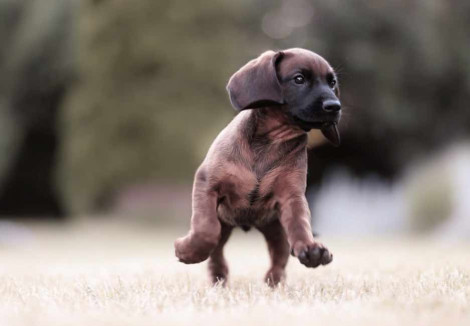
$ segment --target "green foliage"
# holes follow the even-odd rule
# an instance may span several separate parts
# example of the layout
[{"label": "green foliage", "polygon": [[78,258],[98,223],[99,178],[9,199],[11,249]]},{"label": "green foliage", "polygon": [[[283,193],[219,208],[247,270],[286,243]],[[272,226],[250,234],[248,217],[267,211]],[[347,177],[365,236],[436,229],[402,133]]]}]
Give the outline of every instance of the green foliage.
[{"label": "green foliage", "polygon": [[470,111],[463,108],[462,103],[468,103],[470,87],[470,44],[467,39],[470,26],[470,4],[466,1],[441,1],[437,0],[396,2],[392,1],[336,1],[322,0],[315,2],[315,15],[309,29],[310,35],[305,47],[317,49],[338,68],[345,111],[344,127],[355,135],[362,135],[364,139],[380,140],[393,148],[393,159],[398,166],[404,166],[419,153],[459,137],[468,137],[470,128]]},{"label": "green foliage", "polygon": [[83,3],[80,13],[77,53],[78,77],[67,98],[61,120],[62,141],[59,180],[64,199],[71,212],[84,212],[107,204],[114,190],[126,185],[153,181],[190,182],[195,169],[202,159],[214,135],[235,115],[226,96],[225,85],[231,73],[244,61],[261,50],[259,46],[250,47],[250,26],[244,23],[254,14],[246,4],[215,1],[209,7],[205,1],[165,1],[139,0],[135,1],[88,1]]},{"label": "green foliage", "polygon": [[[58,180],[62,196],[70,212],[79,213],[106,206],[116,190],[131,184],[164,181],[188,183],[214,137],[233,115],[225,90],[225,84],[232,73],[249,59],[270,48],[304,47],[316,51],[328,59],[338,70],[345,109],[342,127],[345,139],[356,139],[360,147],[367,147],[372,141],[389,154],[374,153],[376,162],[397,169],[406,165],[421,153],[458,137],[468,136],[470,128],[470,110],[466,109],[470,91],[470,44],[467,39],[470,28],[470,4],[466,1],[449,1],[429,0],[396,2],[355,0],[281,1],[225,1],[115,0],[83,1],[78,14],[77,41],[74,47],[77,57],[77,78],[64,103],[60,123],[61,140]],[[312,9],[312,18],[303,25],[294,20],[299,16],[285,14],[297,5]],[[287,33],[275,41],[268,37],[266,18],[275,19],[271,27],[288,26]]]},{"label": "green foliage", "polygon": [[[1,42],[0,53],[0,193],[4,190],[5,182],[12,170],[26,134],[32,128],[44,129],[51,119],[51,110],[47,96],[63,86],[68,78],[70,69],[70,52],[73,39],[69,37],[72,16],[74,11],[73,0],[0,0],[0,38]],[[35,167],[35,163],[31,161],[31,168]],[[44,187],[36,184],[31,187]],[[29,180],[33,183],[37,180]]]}]

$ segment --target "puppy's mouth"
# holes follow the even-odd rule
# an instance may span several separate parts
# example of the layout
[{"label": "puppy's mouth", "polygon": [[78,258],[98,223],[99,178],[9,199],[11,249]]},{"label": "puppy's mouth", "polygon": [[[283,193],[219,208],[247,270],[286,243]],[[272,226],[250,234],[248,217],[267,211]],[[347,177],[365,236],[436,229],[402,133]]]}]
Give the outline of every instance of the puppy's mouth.
[{"label": "puppy's mouth", "polygon": [[340,144],[340,134],[338,129],[339,115],[333,116],[316,121],[307,121],[299,118],[295,116],[293,117],[297,125],[307,132],[313,129],[320,129],[325,138],[333,145],[337,148]]},{"label": "puppy's mouth", "polygon": [[322,126],[321,130],[322,134],[337,148],[340,144],[340,134],[338,128],[337,123],[326,123]]}]

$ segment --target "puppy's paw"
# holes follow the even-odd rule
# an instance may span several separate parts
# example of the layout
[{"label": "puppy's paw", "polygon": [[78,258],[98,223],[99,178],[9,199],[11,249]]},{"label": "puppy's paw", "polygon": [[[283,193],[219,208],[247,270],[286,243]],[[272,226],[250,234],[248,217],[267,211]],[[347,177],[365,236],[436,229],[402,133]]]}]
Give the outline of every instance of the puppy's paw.
[{"label": "puppy's paw", "polygon": [[177,239],[174,244],[175,248],[175,254],[179,261],[188,264],[192,264],[199,263],[207,259],[217,243],[211,243],[198,239],[194,236],[188,236],[181,238]]},{"label": "puppy's paw", "polygon": [[314,268],[320,265],[327,265],[333,260],[333,256],[326,247],[325,247],[320,243],[314,242],[309,244],[298,244],[293,248],[292,253],[294,256],[298,257],[299,260],[304,266]]},{"label": "puppy's paw", "polygon": [[219,284],[223,286],[225,286],[227,282],[229,270],[227,265],[224,259],[219,259],[215,258],[209,260],[208,266],[210,279],[213,285]]},{"label": "puppy's paw", "polygon": [[282,282],[284,281],[286,276],[284,268],[280,268],[272,267],[266,274],[264,279],[266,284],[272,288],[274,288]]},{"label": "puppy's paw", "polygon": [[212,285],[219,285],[223,287],[224,287],[227,285],[228,279],[228,274],[222,273],[219,274],[215,273],[211,273],[210,276],[210,280]]}]

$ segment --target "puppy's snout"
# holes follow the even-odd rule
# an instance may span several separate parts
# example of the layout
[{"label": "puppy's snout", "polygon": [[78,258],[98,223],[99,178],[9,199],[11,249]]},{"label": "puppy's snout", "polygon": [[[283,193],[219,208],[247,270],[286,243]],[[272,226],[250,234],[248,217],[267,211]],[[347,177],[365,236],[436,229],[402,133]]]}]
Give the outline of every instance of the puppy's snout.
[{"label": "puppy's snout", "polygon": [[323,103],[323,110],[327,112],[337,112],[341,110],[341,103],[337,100],[325,100]]}]

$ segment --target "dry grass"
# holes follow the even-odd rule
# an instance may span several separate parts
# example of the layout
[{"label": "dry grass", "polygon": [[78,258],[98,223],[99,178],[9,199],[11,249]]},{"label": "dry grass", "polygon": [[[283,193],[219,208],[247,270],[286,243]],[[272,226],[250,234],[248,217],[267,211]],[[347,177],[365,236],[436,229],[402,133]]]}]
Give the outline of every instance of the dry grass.
[{"label": "dry grass", "polygon": [[205,264],[189,266],[177,263],[173,256],[172,242],[178,232],[171,230],[140,229],[105,225],[64,227],[36,227],[19,242],[0,245],[0,325],[199,325],[281,325],[306,323],[320,325],[470,325],[470,246],[465,244],[439,245],[426,240],[398,239],[365,240],[349,239],[324,239],[336,256],[333,265],[309,271],[292,258],[289,265],[287,284],[275,290],[268,289],[261,280],[268,264],[267,254],[262,239],[254,231],[249,234],[235,233],[227,248],[227,255],[232,269],[230,285],[226,288],[207,286]]}]

